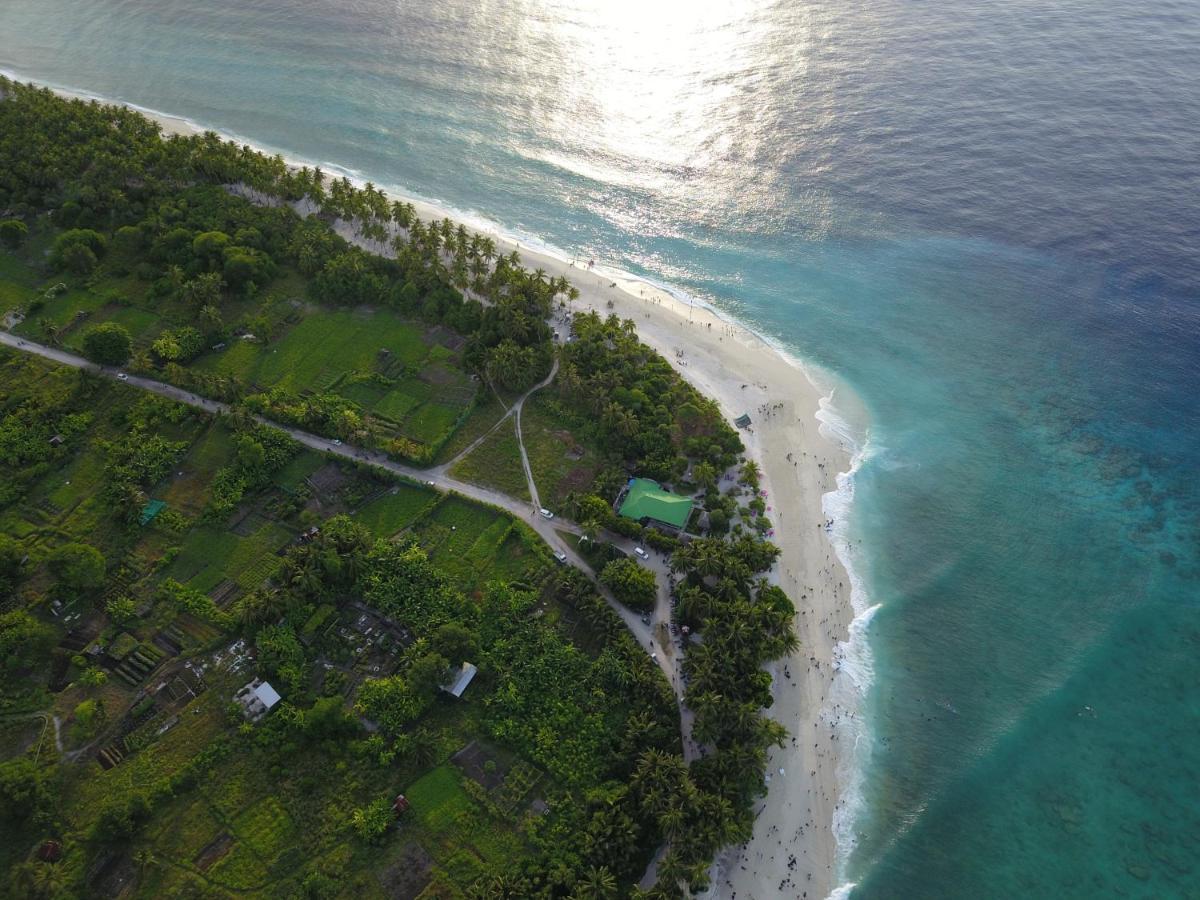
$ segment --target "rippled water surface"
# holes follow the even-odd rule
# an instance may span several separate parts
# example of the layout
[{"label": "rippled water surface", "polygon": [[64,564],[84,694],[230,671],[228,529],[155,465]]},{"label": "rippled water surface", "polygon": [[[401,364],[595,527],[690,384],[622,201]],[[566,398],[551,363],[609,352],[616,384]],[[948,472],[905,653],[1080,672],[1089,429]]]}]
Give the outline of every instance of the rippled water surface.
[{"label": "rippled water surface", "polygon": [[1200,211],[1200,8],[1193,2],[816,2],[385,2],[381,0],[6,0],[0,7],[0,68],[161,110],[493,220],[505,228],[685,289],[750,323],[853,385],[870,413],[870,441],[857,477],[850,534],[875,616],[867,630],[877,677],[867,699],[861,801],[843,873],[861,897],[1186,897],[1200,882],[1200,654],[1197,461],[1200,456]]}]

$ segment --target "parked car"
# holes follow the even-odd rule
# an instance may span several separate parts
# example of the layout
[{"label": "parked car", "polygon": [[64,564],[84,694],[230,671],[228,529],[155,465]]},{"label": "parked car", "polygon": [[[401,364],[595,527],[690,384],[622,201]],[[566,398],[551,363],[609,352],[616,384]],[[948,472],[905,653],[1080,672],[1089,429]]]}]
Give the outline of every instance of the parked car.
[{"label": "parked car", "polygon": [[560,563],[565,564],[567,561],[567,557],[566,553],[560,550],[554,552],[555,559]]},{"label": "parked car", "polygon": [[646,550],[640,547],[635,547],[633,553],[638,557],[643,560],[648,560],[649,556]]},{"label": "parked car", "polygon": [[118,372],[116,376],[118,380],[128,380],[128,375],[123,372]]},{"label": "parked car", "polygon": [[544,518],[549,520],[554,518],[554,513],[546,508],[541,508],[538,513]]}]

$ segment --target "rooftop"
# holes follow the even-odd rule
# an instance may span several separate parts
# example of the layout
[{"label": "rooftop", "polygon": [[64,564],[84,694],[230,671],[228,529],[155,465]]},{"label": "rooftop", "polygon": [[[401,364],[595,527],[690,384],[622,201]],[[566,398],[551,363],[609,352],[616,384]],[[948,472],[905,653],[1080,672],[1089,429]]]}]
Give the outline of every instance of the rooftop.
[{"label": "rooftop", "polygon": [[686,525],[694,503],[691,498],[679,496],[662,489],[658,483],[650,479],[630,479],[625,497],[618,511],[621,516],[636,520],[646,518],[672,526],[682,530]]},{"label": "rooftop", "polygon": [[281,697],[273,687],[267,682],[264,682],[253,689],[253,694],[268,710],[280,701]]},{"label": "rooftop", "polygon": [[473,664],[469,662],[464,662],[460,670],[451,683],[443,687],[443,690],[457,698],[461,697],[463,693],[474,677],[477,672],[477,667]]}]

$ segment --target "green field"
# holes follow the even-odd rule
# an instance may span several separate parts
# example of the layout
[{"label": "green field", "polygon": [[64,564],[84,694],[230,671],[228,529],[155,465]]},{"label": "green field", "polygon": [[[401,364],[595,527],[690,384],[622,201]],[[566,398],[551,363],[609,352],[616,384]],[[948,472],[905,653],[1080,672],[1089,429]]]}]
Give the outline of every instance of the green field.
[{"label": "green field", "polygon": [[600,466],[600,455],[596,449],[576,437],[565,420],[555,412],[553,401],[544,392],[531,396],[525,404],[522,413],[522,433],[532,472],[542,503],[556,509],[570,492],[588,492]]},{"label": "green field", "polygon": [[448,434],[470,406],[476,387],[464,372],[454,366],[458,355],[424,328],[405,321],[389,311],[311,311],[278,338],[266,343],[232,339],[225,350],[203,357],[194,367],[199,370],[229,376],[260,390],[278,388],[297,395],[333,392],[357,403],[390,426],[396,434],[427,444],[436,444]]}]

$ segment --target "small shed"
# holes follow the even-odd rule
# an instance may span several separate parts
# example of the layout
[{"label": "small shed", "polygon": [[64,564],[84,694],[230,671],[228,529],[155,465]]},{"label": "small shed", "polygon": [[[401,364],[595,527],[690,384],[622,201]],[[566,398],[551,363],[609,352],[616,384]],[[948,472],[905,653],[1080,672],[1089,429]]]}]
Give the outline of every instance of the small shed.
[{"label": "small shed", "polygon": [[460,698],[477,673],[477,667],[473,664],[469,662],[464,662],[461,668],[452,681],[441,688],[456,698]]},{"label": "small shed", "polygon": [[50,446],[55,447],[59,447],[64,443],[65,439],[63,435],[59,434],[54,434],[49,440]]},{"label": "small shed", "polygon": [[743,429],[748,428],[752,423],[750,416],[746,413],[744,413],[733,421],[738,428]]},{"label": "small shed", "polygon": [[410,804],[405,795],[401,794],[396,796],[393,805],[393,810],[398,817],[400,816],[410,808]]},{"label": "small shed", "polygon": [[237,692],[234,699],[242,708],[243,714],[248,721],[257,722],[264,716],[281,700],[281,696],[269,683],[259,679],[255,679]]}]

